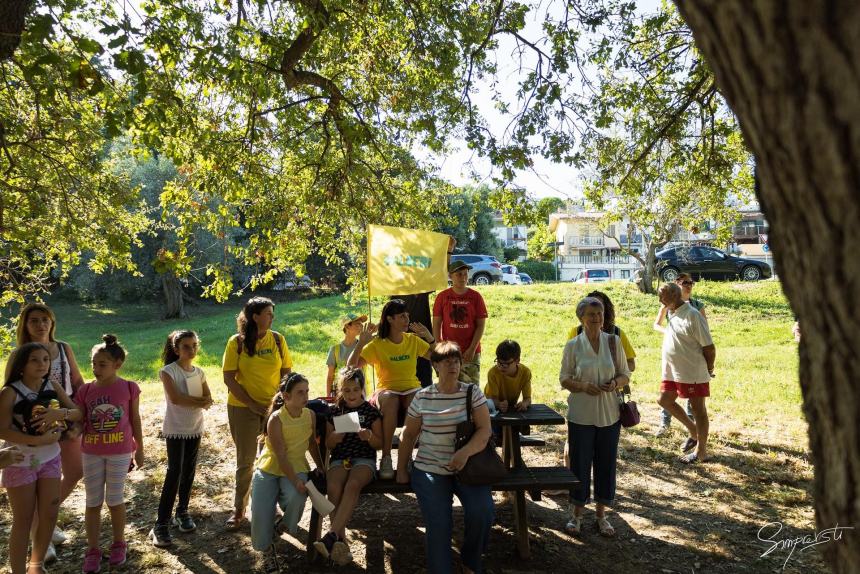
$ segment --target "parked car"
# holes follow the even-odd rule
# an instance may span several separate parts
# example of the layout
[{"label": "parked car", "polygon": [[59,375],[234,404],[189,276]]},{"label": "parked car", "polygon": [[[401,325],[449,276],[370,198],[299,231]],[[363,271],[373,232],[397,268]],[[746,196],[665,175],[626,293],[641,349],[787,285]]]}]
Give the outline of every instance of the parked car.
[{"label": "parked car", "polygon": [[572,281],[576,283],[590,283],[607,282],[611,280],[611,272],[607,269],[588,269],[581,271],[576,275]]},{"label": "parked car", "polygon": [[464,262],[473,268],[469,272],[469,283],[477,285],[487,285],[502,281],[503,277],[502,270],[502,265],[494,256],[470,254],[452,254],[451,261],[459,260]]},{"label": "parked car", "polygon": [[501,269],[502,271],[502,282],[506,284],[521,284],[521,280],[516,266],[510,265],[502,265]]},{"label": "parked car", "polygon": [[675,280],[681,272],[686,272],[695,278],[718,279],[735,279],[739,277],[744,280],[751,281],[772,277],[772,269],[768,264],[757,260],[730,255],[718,249],[708,246],[692,246],[688,247],[675,247],[656,253],[657,263],[656,269],[661,281],[670,282]]},{"label": "parked car", "polygon": [[532,279],[528,274],[520,272],[519,275],[522,284],[526,285],[530,285],[534,283]]}]

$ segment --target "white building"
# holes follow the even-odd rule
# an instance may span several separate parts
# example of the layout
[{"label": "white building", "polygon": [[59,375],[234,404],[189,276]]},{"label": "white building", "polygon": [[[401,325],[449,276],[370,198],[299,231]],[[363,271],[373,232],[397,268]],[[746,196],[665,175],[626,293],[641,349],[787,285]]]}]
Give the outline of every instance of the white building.
[{"label": "white building", "polygon": [[[627,222],[611,225],[609,229],[601,230],[598,224],[604,214],[600,212],[579,210],[571,213],[554,213],[549,216],[549,230],[555,233],[556,241],[560,244],[557,248],[559,268],[559,280],[570,281],[581,271],[588,269],[607,269],[613,279],[629,279],[641,266],[635,258],[621,253],[621,245],[613,237],[617,237],[626,247],[628,241]],[[636,234],[629,238],[631,249],[638,252],[645,251],[641,234]]]},{"label": "white building", "polygon": [[527,226],[523,225],[509,226],[505,225],[501,212],[496,211],[493,216],[493,227],[492,232],[499,241],[503,248],[507,248],[516,247],[522,249],[525,253],[527,250]]}]

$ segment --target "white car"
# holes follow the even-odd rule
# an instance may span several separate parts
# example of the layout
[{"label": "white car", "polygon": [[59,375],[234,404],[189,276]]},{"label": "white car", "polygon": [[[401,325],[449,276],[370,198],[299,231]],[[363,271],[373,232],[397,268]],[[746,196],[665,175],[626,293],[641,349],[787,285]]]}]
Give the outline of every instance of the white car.
[{"label": "white car", "polygon": [[607,282],[611,280],[611,274],[609,270],[605,269],[588,269],[579,272],[572,281],[575,283],[590,283]]},{"label": "white car", "polygon": [[502,283],[511,285],[516,284],[518,285],[522,283],[521,277],[520,277],[516,266],[510,265],[502,265],[501,269],[502,271]]}]

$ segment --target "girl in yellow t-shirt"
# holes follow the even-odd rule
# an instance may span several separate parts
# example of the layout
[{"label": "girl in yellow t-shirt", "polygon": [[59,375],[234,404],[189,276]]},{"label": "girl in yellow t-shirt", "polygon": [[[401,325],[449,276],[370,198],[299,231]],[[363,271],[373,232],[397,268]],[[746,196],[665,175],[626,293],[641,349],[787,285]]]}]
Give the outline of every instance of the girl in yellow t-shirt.
[{"label": "girl in yellow t-shirt", "polygon": [[379,409],[383,416],[382,453],[378,478],[390,481],[394,476],[391,454],[393,436],[399,422],[405,414],[415,393],[421,386],[416,374],[417,361],[419,357],[429,359],[431,347],[436,344],[431,332],[419,323],[411,323],[405,302],[400,299],[391,299],[383,308],[377,335],[373,336],[376,326],[369,324],[364,325],[359,335],[358,342],[348,361],[350,367],[361,368],[368,364],[373,365],[378,381],[378,387],[369,402]]},{"label": "girl in yellow t-shirt", "polygon": [[304,406],[308,403],[309,381],[301,374],[293,373],[283,378],[267,413],[267,424],[260,438],[265,444],[256,463],[252,481],[251,510],[251,532],[252,546],[259,551],[267,550],[271,546],[275,527],[276,502],[283,512],[283,521],[291,533],[295,533],[307,499],[307,490],[305,483],[308,479],[309,467],[305,453],[310,452],[317,468],[323,468],[322,461],[315,437],[315,418],[312,412]]}]

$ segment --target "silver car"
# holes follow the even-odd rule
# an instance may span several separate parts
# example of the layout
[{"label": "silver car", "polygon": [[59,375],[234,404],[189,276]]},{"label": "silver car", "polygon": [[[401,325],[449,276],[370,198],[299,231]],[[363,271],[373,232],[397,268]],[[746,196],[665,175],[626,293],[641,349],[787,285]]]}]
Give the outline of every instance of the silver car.
[{"label": "silver car", "polygon": [[451,254],[451,261],[459,260],[464,262],[473,268],[469,272],[468,283],[476,285],[487,285],[502,281],[502,264],[493,256],[469,254]]}]

